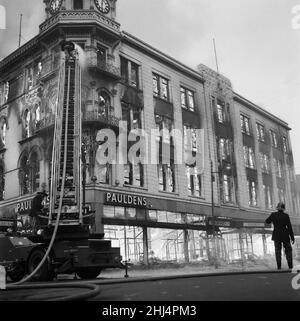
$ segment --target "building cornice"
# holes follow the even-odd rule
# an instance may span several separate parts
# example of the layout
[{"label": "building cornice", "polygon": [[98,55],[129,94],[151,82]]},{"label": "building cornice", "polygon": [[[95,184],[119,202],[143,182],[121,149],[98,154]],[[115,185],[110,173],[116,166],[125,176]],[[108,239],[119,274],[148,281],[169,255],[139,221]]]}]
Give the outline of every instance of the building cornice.
[{"label": "building cornice", "polygon": [[291,129],[287,123],[278,117],[267,111],[261,107],[248,100],[242,96],[235,92],[233,92],[234,97],[233,95],[234,100],[244,105],[245,106],[269,119],[270,119],[283,127],[288,130],[292,130]]},{"label": "building cornice", "polygon": [[7,65],[11,63],[16,60],[25,53],[26,53],[35,46],[38,45],[39,45],[39,35],[37,35],[22,46],[14,51],[2,60],[0,62],[0,71]]},{"label": "building cornice", "polygon": [[195,70],[187,66],[170,56],[164,53],[148,44],[132,35],[124,31],[122,31],[122,42],[134,46],[140,50],[153,57],[158,60],[159,60],[175,69],[176,69],[185,74],[193,78],[202,83],[204,83],[204,80],[202,76]]}]

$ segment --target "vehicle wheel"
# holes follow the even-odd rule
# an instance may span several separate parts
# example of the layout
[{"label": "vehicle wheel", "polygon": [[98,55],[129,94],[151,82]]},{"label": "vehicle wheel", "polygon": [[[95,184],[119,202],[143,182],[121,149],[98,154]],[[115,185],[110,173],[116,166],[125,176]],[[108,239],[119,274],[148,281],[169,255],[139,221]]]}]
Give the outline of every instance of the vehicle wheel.
[{"label": "vehicle wheel", "polygon": [[[37,272],[31,279],[31,281],[35,282],[40,281],[49,281],[53,280],[54,276],[54,273],[52,268],[51,267],[50,259],[49,256],[42,266]],[[38,248],[34,249],[29,258],[27,264],[28,274],[31,274],[41,262],[46,252],[46,249],[42,248]]]},{"label": "vehicle wheel", "polygon": [[96,279],[101,272],[102,268],[98,267],[88,267],[84,268],[81,268],[77,270],[76,269],[76,274],[82,279]]},{"label": "vehicle wheel", "polygon": [[7,271],[7,274],[11,281],[14,282],[18,282],[22,280],[25,276],[26,272],[24,266],[20,264],[18,264],[14,266],[14,267]]}]

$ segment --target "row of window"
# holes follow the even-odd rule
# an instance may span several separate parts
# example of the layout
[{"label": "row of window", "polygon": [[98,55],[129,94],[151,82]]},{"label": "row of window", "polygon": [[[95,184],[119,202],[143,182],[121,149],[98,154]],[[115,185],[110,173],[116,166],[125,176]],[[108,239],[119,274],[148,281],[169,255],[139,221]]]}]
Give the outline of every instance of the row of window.
[{"label": "row of window", "polygon": [[[140,89],[140,83],[139,76],[140,72],[139,69],[139,65],[121,56],[120,58],[121,68],[121,77],[123,82],[135,88]],[[160,98],[164,100],[169,102],[171,101],[170,92],[170,82],[167,78],[160,75],[154,72],[152,76],[153,82],[153,93],[154,97]],[[188,110],[194,112],[195,110],[195,92],[182,86],[180,88],[181,106],[183,109]]]},{"label": "row of window", "polygon": [[[40,181],[40,165],[37,153],[33,152],[29,159],[25,154],[20,162],[20,169],[19,173],[20,189],[21,195],[33,193],[39,189]],[[172,193],[176,191],[175,184],[175,167],[173,163],[169,165],[158,165],[159,190]],[[138,165],[124,165],[124,185],[129,186],[144,187],[144,167],[140,164]],[[187,184],[189,195],[199,197],[203,195],[202,175],[198,172],[196,167],[186,166]],[[221,194],[223,203],[234,203],[234,183],[233,178],[227,175],[223,175],[220,179]],[[247,182],[248,186],[249,206],[258,206],[258,185],[256,181],[248,180]],[[100,183],[109,184],[111,173],[111,166],[102,166],[96,170],[96,175]],[[272,186],[263,185],[266,209],[270,209],[274,207]],[[5,184],[4,173],[4,167],[0,165],[0,200],[4,199]],[[278,200],[285,201],[285,193],[284,189],[278,188]],[[296,208],[296,198],[293,202],[294,211]]]},{"label": "row of window", "polygon": [[[255,154],[253,148],[248,146],[243,146],[244,152],[244,156],[245,166],[248,168],[252,169],[256,169]],[[261,167],[263,173],[266,174],[271,174],[271,169],[270,158],[267,154],[261,153],[259,155],[260,159]],[[274,157],[273,162],[276,176],[280,178],[284,178],[283,169],[283,165],[282,161],[279,160],[275,158]]]},{"label": "row of window", "polygon": [[[247,179],[247,184],[249,199],[249,206],[254,206],[254,207],[258,206],[258,183],[255,181],[249,179],[248,181]],[[264,196],[265,208],[268,209],[272,209],[274,206],[273,194],[273,190],[272,186],[263,184],[262,189],[263,187]],[[285,203],[286,200],[285,195],[285,190],[281,188],[278,187],[277,190],[278,195],[277,196],[278,201],[281,201]]]},{"label": "row of window", "polygon": [[[26,155],[21,159],[20,164],[19,178],[20,182],[20,190],[22,195],[33,193],[38,190],[40,183],[40,167],[37,153],[33,153],[29,159]],[[159,189],[160,191],[175,192],[175,170],[174,165],[158,165]],[[128,186],[135,186],[139,187],[144,186],[144,171],[142,165],[125,165],[124,184]],[[196,167],[192,167],[186,166],[187,183],[189,195],[200,197],[202,196],[202,175],[199,174]],[[232,177],[225,175],[224,174],[220,181],[222,200],[225,203],[230,203],[234,202],[234,185]],[[248,186],[249,204],[251,206],[258,206],[258,185],[256,181],[248,180],[247,182]],[[110,179],[111,171],[111,166],[104,166],[96,173],[99,179],[99,182],[108,184]],[[266,209],[271,209],[274,205],[272,191],[272,186],[263,185]],[[4,175],[4,170],[3,166],[0,166],[0,200],[4,199],[5,184]],[[278,188],[278,200],[285,202],[285,193],[284,189]]]},{"label": "row of window", "polygon": [[[240,120],[242,133],[247,135],[251,135],[250,118],[246,116],[241,114],[240,116]],[[258,140],[258,141],[263,142],[265,143],[267,138],[267,136],[266,138],[267,133],[265,128],[266,127],[259,123],[256,123],[256,136]],[[278,149],[279,147],[279,137],[278,133],[273,130],[270,130],[270,135],[272,147]],[[284,152],[287,153],[289,150],[288,142],[287,137],[283,136],[282,135],[281,139]]]}]

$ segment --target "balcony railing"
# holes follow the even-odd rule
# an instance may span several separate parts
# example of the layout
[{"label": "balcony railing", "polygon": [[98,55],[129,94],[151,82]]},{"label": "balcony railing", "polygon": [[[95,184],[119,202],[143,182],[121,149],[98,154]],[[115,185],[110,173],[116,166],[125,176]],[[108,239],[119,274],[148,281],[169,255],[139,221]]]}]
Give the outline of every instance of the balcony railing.
[{"label": "balcony railing", "polygon": [[47,116],[40,120],[36,123],[34,132],[36,133],[42,130],[50,127],[54,125],[55,123],[55,115],[51,114],[47,115]]},{"label": "balcony railing", "polygon": [[87,111],[89,112],[85,112],[83,116],[83,121],[88,121],[97,122],[108,125],[116,127],[120,127],[119,126],[120,119],[112,115],[109,115],[105,113],[100,113],[97,111]]},{"label": "balcony railing", "polygon": [[108,62],[100,61],[96,58],[91,58],[89,59],[88,60],[88,67],[96,69],[98,71],[111,76],[116,79],[121,79],[121,75],[120,68],[115,66],[114,64]]},{"label": "balcony railing", "polygon": [[42,67],[41,71],[38,78],[44,81],[56,71],[58,71],[57,70],[59,66],[59,62],[60,58],[59,55],[51,56],[53,55],[49,56],[43,60],[41,62],[41,67]]}]

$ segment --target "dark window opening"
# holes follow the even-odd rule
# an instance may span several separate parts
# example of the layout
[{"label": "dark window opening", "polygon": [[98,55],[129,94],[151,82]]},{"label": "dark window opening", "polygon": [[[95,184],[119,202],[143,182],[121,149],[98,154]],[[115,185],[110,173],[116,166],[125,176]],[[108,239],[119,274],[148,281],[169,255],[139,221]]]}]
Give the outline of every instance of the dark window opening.
[{"label": "dark window opening", "polygon": [[257,206],[258,204],[258,193],[257,182],[252,180],[248,180],[247,182],[248,188],[249,202],[249,206]]},{"label": "dark window opening", "polygon": [[83,9],[83,0],[74,0],[74,5],[73,3],[74,10],[79,10]]},{"label": "dark window opening", "polygon": [[169,82],[169,80],[159,75],[155,74],[153,74],[153,94],[155,97],[159,97],[167,101],[170,101]]},{"label": "dark window opening", "polygon": [[194,92],[183,87],[181,87],[181,105],[183,109],[186,109],[191,111],[195,111],[195,103]]},{"label": "dark window opening", "polygon": [[137,89],[139,89],[140,85],[139,76],[139,72],[140,66],[137,64],[123,57],[120,57],[121,65],[121,77],[123,82]]},{"label": "dark window opening", "polygon": [[141,115],[141,111],[138,109],[125,104],[122,104],[122,120],[127,122],[127,128],[129,133],[132,130],[140,129],[142,128]]},{"label": "dark window opening", "polygon": [[30,180],[31,192],[35,192],[39,189],[40,181],[40,164],[39,162],[37,153],[33,153],[30,159]]},{"label": "dark window opening", "polygon": [[4,200],[5,192],[5,175],[4,168],[3,164],[0,164],[0,201],[3,201]]},{"label": "dark window opening", "polygon": [[124,185],[131,186],[139,187],[143,187],[144,185],[144,169],[142,163],[135,165],[131,164],[128,164],[124,165]]},{"label": "dark window opening", "polygon": [[104,68],[102,67],[106,66],[106,59],[107,61],[106,57],[107,52],[105,48],[104,48],[100,45],[98,45],[97,48],[97,60],[98,66]]},{"label": "dark window opening", "polygon": [[158,166],[159,188],[160,191],[171,192],[175,192],[175,165],[173,164],[161,164],[159,165]]},{"label": "dark window opening", "polygon": [[250,119],[247,117],[243,115],[240,115],[240,120],[242,133],[247,134],[245,135],[249,135],[251,134],[250,131]]},{"label": "dark window opening", "polygon": [[20,191],[21,195],[25,195],[29,193],[30,191],[30,176],[29,161],[27,157],[28,156],[24,156],[21,161],[20,164],[19,178],[20,184]]}]

